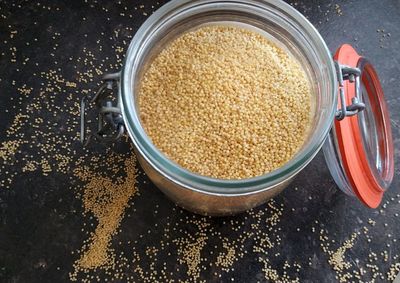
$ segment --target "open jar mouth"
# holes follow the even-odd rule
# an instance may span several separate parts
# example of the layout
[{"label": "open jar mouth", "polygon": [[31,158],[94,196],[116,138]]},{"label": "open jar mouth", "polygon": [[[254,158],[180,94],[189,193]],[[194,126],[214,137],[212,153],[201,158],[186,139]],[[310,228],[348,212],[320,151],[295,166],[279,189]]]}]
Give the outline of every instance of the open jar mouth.
[{"label": "open jar mouth", "polygon": [[[331,127],[335,115],[337,99],[337,85],[335,67],[330,53],[323,39],[311,23],[292,7],[282,1],[270,0],[265,1],[249,0],[231,0],[227,1],[219,0],[175,0],[166,4],[149,17],[135,35],[129,47],[122,72],[120,94],[122,103],[121,108],[127,130],[137,150],[147,162],[166,178],[186,188],[205,193],[230,195],[254,193],[275,186],[293,176],[308,164],[320,149]],[[181,34],[199,26],[209,24],[226,23],[244,25],[260,30],[273,42],[288,52],[298,60],[308,75],[312,92],[312,104],[314,109],[309,136],[301,148],[294,157],[281,167],[266,174],[251,178],[236,180],[217,179],[196,174],[183,168],[168,158],[152,144],[140,122],[138,100],[138,90],[142,76],[152,58],[172,40]]]}]

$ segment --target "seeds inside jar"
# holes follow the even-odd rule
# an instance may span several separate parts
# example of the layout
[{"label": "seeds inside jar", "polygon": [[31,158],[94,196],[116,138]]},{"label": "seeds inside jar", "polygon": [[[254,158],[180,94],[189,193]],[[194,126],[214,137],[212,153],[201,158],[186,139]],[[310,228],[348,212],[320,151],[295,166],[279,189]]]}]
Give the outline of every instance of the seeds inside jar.
[{"label": "seeds inside jar", "polygon": [[262,175],[280,167],[289,161],[304,144],[311,121],[311,91],[309,81],[305,72],[299,62],[260,33],[237,26],[209,25],[186,33],[175,39],[153,59],[143,76],[139,90],[139,106],[141,122],[152,143],[169,158],[184,168],[201,175],[224,179],[242,179]]}]

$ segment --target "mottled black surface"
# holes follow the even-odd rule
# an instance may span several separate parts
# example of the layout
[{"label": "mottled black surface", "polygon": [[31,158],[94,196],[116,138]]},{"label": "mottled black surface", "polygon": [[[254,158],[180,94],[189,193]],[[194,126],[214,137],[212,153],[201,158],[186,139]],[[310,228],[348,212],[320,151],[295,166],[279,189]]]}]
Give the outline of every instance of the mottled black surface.
[{"label": "mottled black surface", "polygon": [[[234,271],[225,272],[211,268],[201,272],[201,279],[213,282],[228,282],[233,278],[239,282],[266,281],[258,257],[270,257],[270,264],[282,275],[284,261],[301,263],[302,267],[298,272],[292,268],[287,273],[292,277],[299,277],[301,282],[336,282],[336,273],[328,262],[329,256],[321,250],[320,229],[327,229],[330,240],[335,239],[336,244],[330,248],[335,251],[353,232],[362,231],[351,250],[346,251],[346,260],[351,263],[351,271],[362,266],[367,270],[362,280],[370,282],[374,272],[367,266],[369,253],[374,252],[380,257],[375,263],[384,276],[376,278],[376,282],[388,282],[387,273],[390,267],[400,260],[396,255],[400,254],[400,237],[400,206],[398,202],[400,150],[400,0],[344,0],[340,1],[297,1],[290,4],[308,17],[320,32],[332,52],[343,43],[351,43],[365,56],[371,60],[379,73],[391,114],[396,164],[394,181],[384,200],[385,206],[377,210],[369,209],[339,191],[329,173],[321,152],[299,175],[289,188],[275,199],[277,206],[283,205],[284,209],[278,226],[274,227],[281,238],[281,244],[267,254],[251,252],[253,243],[250,238],[244,246],[250,252],[234,264]],[[0,1],[0,139],[2,143],[13,139],[7,132],[17,114],[29,109],[31,101],[47,81],[40,73],[59,68],[59,72],[67,81],[77,81],[78,72],[85,72],[99,64],[101,72],[116,71],[120,65],[115,50],[116,46],[127,47],[133,34],[150,13],[163,3],[154,1],[64,1]],[[22,173],[23,157],[31,155],[39,159],[41,155],[37,150],[42,138],[34,135],[36,129],[25,122],[22,139],[35,146],[25,146],[10,160],[4,161],[0,174],[1,179],[9,178],[11,172],[15,172],[7,188],[0,188],[0,282],[66,282],[74,261],[79,257],[74,252],[80,249],[87,236],[81,231],[83,227],[82,204],[71,187],[82,185],[70,172],[64,173],[54,170],[46,176],[39,170]],[[141,174],[139,181],[140,196],[135,196],[120,227],[121,231],[113,238],[113,246],[118,252],[125,251],[129,258],[130,245],[124,243],[137,241],[136,250],[158,244],[167,223],[179,223],[185,218],[202,219],[176,207]],[[76,138],[79,129],[76,123],[72,125],[73,132],[64,131],[63,123],[71,123],[71,117],[54,115],[44,107],[37,116],[50,123],[42,126],[42,132],[49,130],[66,138],[75,152],[75,158],[85,154]],[[207,219],[214,231],[231,238],[229,221],[243,221],[242,231],[252,231],[246,213],[235,217]],[[161,251],[158,259],[166,262],[172,279],[192,280],[187,274],[185,265],[178,265],[175,248],[170,248],[171,255]],[[93,91],[98,83],[97,74],[92,81],[78,83],[75,89],[65,92],[55,89],[60,95],[72,92],[74,101],[80,101],[83,89]],[[221,240],[210,236],[201,256],[213,258],[222,249]],[[182,224],[169,232],[172,238],[196,232],[196,226]],[[93,67],[76,58],[88,56],[82,53],[84,47],[92,51],[96,58]],[[129,142],[120,142],[112,149],[118,152],[129,152]],[[25,84],[33,89],[30,95],[21,96],[17,90]],[[50,102],[63,107],[65,97],[59,96]],[[100,145],[89,149],[99,153],[109,154]],[[139,283],[139,279],[133,270],[123,270]],[[384,261],[380,255],[383,250],[388,252],[388,262]],[[98,50],[96,41],[101,38],[102,49]],[[378,29],[391,34],[383,38]],[[376,221],[376,226],[368,225],[369,219]],[[11,38],[9,33],[17,29],[17,34]],[[367,237],[363,232],[366,225],[369,229]],[[53,42],[54,32],[60,33]],[[339,5],[343,15],[339,16],[340,12],[335,4]],[[221,274],[220,278],[214,276],[214,272]],[[254,211],[264,211],[265,206]],[[54,50],[54,41],[59,45]],[[42,105],[47,105],[44,97]],[[268,233],[268,225],[263,228]]]}]

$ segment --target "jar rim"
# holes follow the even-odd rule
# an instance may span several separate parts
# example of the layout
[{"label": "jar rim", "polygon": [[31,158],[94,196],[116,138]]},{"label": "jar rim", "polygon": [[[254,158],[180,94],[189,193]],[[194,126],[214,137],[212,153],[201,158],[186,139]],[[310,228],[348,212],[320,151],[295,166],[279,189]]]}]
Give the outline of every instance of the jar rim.
[{"label": "jar rim", "polygon": [[[127,53],[121,75],[120,94],[122,113],[128,133],[132,140],[137,150],[150,165],[166,178],[186,188],[208,194],[240,195],[258,192],[280,184],[295,175],[311,161],[321,148],[332,125],[336,110],[337,92],[335,67],[329,50],[321,36],[313,25],[299,12],[283,1],[269,0],[260,1],[256,0],[173,0],[160,8],[147,19],[137,32],[132,40]],[[142,47],[157,27],[155,23],[168,19],[175,11],[189,9],[198,5],[210,5],[217,4],[219,8],[225,5],[247,5],[263,9],[272,9],[306,33],[309,38],[326,65],[327,77],[327,82],[331,87],[331,93],[326,94],[332,96],[331,106],[326,115],[328,118],[320,129],[311,136],[315,139],[299,152],[289,161],[275,170],[259,176],[240,180],[220,179],[199,175],[180,166],[168,158],[153,145],[142,126],[135,105],[134,99],[133,78],[139,66],[138,59],[143,53]]]}]

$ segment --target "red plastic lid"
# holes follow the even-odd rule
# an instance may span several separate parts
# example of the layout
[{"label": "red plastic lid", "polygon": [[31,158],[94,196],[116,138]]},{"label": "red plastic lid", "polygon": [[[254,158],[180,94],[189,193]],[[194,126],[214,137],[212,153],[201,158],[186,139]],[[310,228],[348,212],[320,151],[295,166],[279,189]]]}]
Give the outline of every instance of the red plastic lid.
[{"label": "red plastic lid", "polygon": [[[341,167],[344,181],[337,182],[340,187],[348,187],[363,203],[372,208],[376,208],[381,202],[384,192],[389,186],[393,178],[394,172],[393,146],[389,115],[385,101],[382,88],[375,70],[371,64],[364,58],[359,55],[351,46],[346,44],[341,46],[337,51],[334,58],[339,64],[361,69],[360,82],[360,92],[359,97],[366,106],[364,110],[353,116],[348,116],[341,120],[335,119],[332,136],[336,139],[332,144],[336,147],[335,151],[338,156],[338,165]],[[347,107],[352,104],[352,99],[356,96],[355,83],[345,79],[343,86],[345,94]],[[338,109],[342,107],[339,98]],[[340,182],[348,184],[339,184]]]}]

